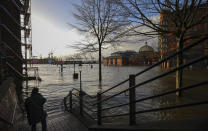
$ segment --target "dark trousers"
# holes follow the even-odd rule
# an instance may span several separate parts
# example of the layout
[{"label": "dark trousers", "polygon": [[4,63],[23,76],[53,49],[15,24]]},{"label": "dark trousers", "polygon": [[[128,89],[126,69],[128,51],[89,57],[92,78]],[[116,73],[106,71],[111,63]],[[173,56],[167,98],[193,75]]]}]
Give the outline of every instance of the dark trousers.
[{"label": "dark trousers", "polygon": [[[41,121],[42,127],[42,131],[47,131],[47,126],[46,119],[44,119]],[[32,131],[36,131],[36,124],[38,123],[34,123],[33,125],[32,123],[31,130]]]}]

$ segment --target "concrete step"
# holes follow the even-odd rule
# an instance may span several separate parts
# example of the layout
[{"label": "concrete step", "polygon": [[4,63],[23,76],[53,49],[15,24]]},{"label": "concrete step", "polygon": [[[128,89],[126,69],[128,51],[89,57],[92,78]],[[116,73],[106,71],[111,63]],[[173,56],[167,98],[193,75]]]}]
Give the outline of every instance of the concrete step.
[{"label": "concrete step", "polygon": [[123,124],[117,125],[107,124],[99,126],[98,125],[92,126],[89,129],[89,131],[207,131],[208,129],[208,119],[202,119],[198,120],[171,120],[163,121],[151,122],[147,123],[139,124],[133,126],[125,125],[121,125]]}]

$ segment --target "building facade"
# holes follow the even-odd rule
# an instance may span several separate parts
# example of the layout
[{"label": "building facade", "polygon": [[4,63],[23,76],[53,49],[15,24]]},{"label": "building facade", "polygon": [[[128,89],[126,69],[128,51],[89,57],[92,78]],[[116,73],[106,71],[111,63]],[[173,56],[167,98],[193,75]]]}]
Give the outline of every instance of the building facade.
[{"label": "building facade", "polygon": [[112,53],[111,56],[104,58],[104,62],[103,62],[105,66],[125,66],[129,65],[129,60],[132,55],[136,54],[136,52],[134,51],[128,50],[126,51],[120,51]]},{"label": "building facade", "polygon": [[20,92],[22,87],[22,81],[27,78],[27,58],[28,51],[29,49],[31,55],[32,53],[32,46],[31,41],[32,43],[31,24],[31,0],[1,0],[0,3],[0,72],[0,76],[1,80],[6,78],[7,77],[11,76],[11,77],[15,78],[15,83],[17,90],[18,88],[17,92]]},{"label": "building facade", "polygon": [[[177,50],[177,48],[176,37],[172,34],[168,33],[170,34],[163,34],[159,36],[159,40],[158,44],[159,49],[160,59],[162,59],[167,56],[168,56]],[[190,44],[191,44],[204,37],[208,35],[208,18],[206,18],[206,19],[203,23],[199,24],[198,25],[193,27],[186,31],[185,38],[195,36],[197,35],[197,37],[190,39],[185,42],[183,47],[185,47]],[[188,50],[183,53],[183,63],[185,63],[199,56],[201,56],[205,54],[208,54],[208,40],[205,40],[196,46]],[[173,30],[174,26],[172,26],[172,22],[170,18],[172,12],[168,11],[169,10],[165,10],[160,13],[160,25],[166,30]],[[197,12],[196,18],[193,18],[197,20],[201,18],[202,15],[199,14],[207,14],[208,16],[208,4],[203,4],[199,9]],[[172,59],[167,61],[162,64],[162,68],[168,68],[175,67],[176,65],[176,58],[174,58]],[[195,69],[196,68],[206,68],[208,64],[207,60],[203,61],[202,61],[193,65]]]},{"label": "building facade", "polygon": [[136,54],[131,56],[129,60],[130,61],[130,65],[151,65],[156,62],[158,61],[158,52],[155,52],[153,48],[146,43],[146,44],[139,49],[139,53],[138,51]]},{"label": "building facade", "polygon": [[153,63],[158,61],[158,53],[154,51],[154,49],[146,43],[146,44],[139,49],[139,52],[132,51],[126,50],[128,51],[120,51],[112,53],[111,56],[104,58],[104,62],[103,62],[105,66],[128,66],[145,65],[151,65]]},{"label": "building facade", "polygon": [[[15,72],[15,71],[19,73],[22,74],[22,63],[21,58],[22,60],[21,39],[21,25],[20,21],[21,7],[22,3],[18,0],[2,0],[4,1],[0,1],[0,46],[1,66],[2,75],[10,75],[19,77]],[[2,68],[6,66],[9,68]],[[6,61],[9,64],[5,64]],[[13,68],[12,70],[13,67],[15,70],[14,72]],[[4,73],[7,72],[7,74]]]}]

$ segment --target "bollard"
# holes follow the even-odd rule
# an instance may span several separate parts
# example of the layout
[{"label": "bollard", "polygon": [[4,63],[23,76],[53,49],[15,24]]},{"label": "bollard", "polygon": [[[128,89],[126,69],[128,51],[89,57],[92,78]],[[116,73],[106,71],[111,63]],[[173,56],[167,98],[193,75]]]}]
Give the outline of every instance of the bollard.
[{"label": "bollard", "polygon": [[97,123],[98,125],[102,125],[102,117],[101,119],[102,115],[102,103],[100,102],[101,100],[101,94],[99,93],[97,93],[97,103],[98,101],[97,108]]},{"label": "bollard", "polygon": [[[136,107],[135,98],[136,100],[135,95],[135,88],[131,89],[129,91],[129,115],[130,113],[129,118],[129,125],[135,125],[136,123],[136,117],[135,110],[136,112]],[[129,88],[133,87],[134,85],[135,87],[135,75],[129,75]]]}]

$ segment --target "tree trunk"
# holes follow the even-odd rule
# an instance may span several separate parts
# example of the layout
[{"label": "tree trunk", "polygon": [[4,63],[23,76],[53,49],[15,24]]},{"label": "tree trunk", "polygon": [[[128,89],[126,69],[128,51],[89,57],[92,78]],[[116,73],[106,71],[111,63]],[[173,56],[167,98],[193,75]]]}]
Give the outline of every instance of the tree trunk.
[{"label": "tree trunk", "polygon": [[[183,73],[183,69],[179,69],[181,70],[176,71],[176,89],[181,88],[182,87]],[[176,67],[178,67],[182,65],[183,63],[183,53],[179,53],[177,56]],[[183,48],[183,44],[181,38],[179,38],[177,42],[177,51],[184,49]],[[181,96],[182,95],[181,91],[180,91],[176,92],[177,97],[178,96]]]},{"label": "tree trunk", "polygon": [[102,56],[101,53],[102,55],[100,43],[99,45],[99,83],[101,83],[102,79],[102,69],[101,56]]}]

